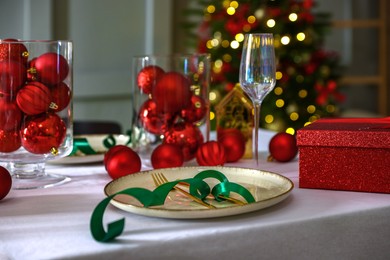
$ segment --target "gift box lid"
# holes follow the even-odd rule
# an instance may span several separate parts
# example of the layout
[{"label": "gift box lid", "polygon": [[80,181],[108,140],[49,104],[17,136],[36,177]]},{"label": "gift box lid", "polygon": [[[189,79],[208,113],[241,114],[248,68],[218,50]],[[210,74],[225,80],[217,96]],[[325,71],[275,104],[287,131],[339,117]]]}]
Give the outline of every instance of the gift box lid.
[{"label": "gift box lid", "polygon": [[390,148],[390,117],[384,118],[328,118],[320,119],[308,125],[297,131],[297,146],[321,146],[344,147],[376,148]]}]

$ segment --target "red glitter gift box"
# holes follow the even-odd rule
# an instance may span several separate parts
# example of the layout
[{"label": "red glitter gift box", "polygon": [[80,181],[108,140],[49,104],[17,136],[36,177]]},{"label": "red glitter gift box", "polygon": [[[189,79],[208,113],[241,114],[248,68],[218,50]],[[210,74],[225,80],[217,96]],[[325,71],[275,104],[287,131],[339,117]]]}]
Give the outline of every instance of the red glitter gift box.
[{"label": "red glitter gift box", "polygon": [[321,119],[297,131],[297,143],[299,150],[299,188],[312,188],[369,192],[390,193],[390,117],[385,118],[351,118]]}]

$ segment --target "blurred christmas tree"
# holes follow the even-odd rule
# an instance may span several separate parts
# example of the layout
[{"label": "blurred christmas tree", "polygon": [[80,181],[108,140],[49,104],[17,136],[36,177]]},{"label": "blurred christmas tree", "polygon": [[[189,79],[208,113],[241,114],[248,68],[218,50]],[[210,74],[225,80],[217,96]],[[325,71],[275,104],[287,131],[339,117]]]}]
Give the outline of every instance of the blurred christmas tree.
[{"label": "blurred christmas tree", "polygon": [[278,131],[286,131],[293,133],[306,124],[314,121],[321,117],[336,116],[339,112],[338,104],[345,98],[340,94],[337,80],[340,75],[340,69],[338,57],[334,52],[328,52],[323,49],[324,38],[330,26],[330,14],[318,13],[314,14],[312,10],[315,4],[313,0],[240,0],[236,1],[224,0],[198,0],[199,9],[187,10],[186,16],[197,15],[203,15],[202,23],[186,23],[188,31],[196,41],[197,51],[210,53],[213,63],[211,96],[212,108],[238,83],[238,78],[242,43],[245,33],[261,32],[274,34],[276,56],[278,60],[277,75],[277,83],[274,91],[267,96],[262,105],[261,112],[261,127]]}]

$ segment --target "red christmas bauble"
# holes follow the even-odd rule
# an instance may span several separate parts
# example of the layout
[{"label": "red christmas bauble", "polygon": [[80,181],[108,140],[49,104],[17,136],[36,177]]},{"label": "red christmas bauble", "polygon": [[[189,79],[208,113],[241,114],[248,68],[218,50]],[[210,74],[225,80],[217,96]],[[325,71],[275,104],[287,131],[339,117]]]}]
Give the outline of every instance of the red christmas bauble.
[{"label": "red christmas bauble", "polygon": [[199,121],[205,117],[207,110],[206,103],[204,99],[200,96],[194,95],[192,95],[190,99],[190,103],[187,107],[182,110],[181,111],[181,117],[187,122],[189,122],[194,123]]},{"label": "red christmas bauble", "polygon": [[203,136],[200,130],[193,124],[179,122],[172,126],[169,130],[164,133],[164,143],[174,144],[180,147],[182,151],[184,157],[184,161],[188,161],[194,158],[199,145],[203,143]]},{"label": "red christmas bauble", "polygon": [[18,42],[18,40],[14,39],[3,39],[5,40],[0,40],[0,61],[12,61],[19,62],[25,65],[27,63],[28,55],[29,54],[26,47],[23,43]]},{"label": "red christmas bauble", "polygon": [[66,135],[66,125],[62,119],[57,115],[53,113],[47,113],[36,116],[32,116],[28,117],[22,122],[21,131],[21,136],[22,146],[28,151],[35,154],[42,154],[52,152],[52,148],[53,149],[57,150],[64,140]]},{"label": "red christmas bauble", "polygon": [[62,111],[64,109],[69,105],[71,98],[71,91],[67,84],[63,82],[60,83],[50,88],[51,99],[52,101],[49,108],[56,112]]},{"label": "red christmas bauble", "polygon": [[184,159],[183,154],[181,150],[178,146],[171,144],[163,143],[156,147],[153,151],[151,157],[151,162],[154,169],[166,168],[175,167],[179,167],[183,165],[184,161]]},{"label": "red christmas bauble", "polygon": [[226,157],[226,161],[229,162],[235,162],[242,158],[245,152],[245,145],[246,141],[244,136],[240,130],[231,128],[232,129],[225,129],[218,131],[218,133],[217,140],[222,144],[225,149]]},{"label": "red christmas bauble", "polygon": [[30,115],[36,115],[48,111],[52,100],[50,89],[43,84],[39,82],[30,82],[20,89],[16,97],[16,101],[19,107],[25,114]]},{"label": "red christmas bauble", "polygon": [[20,134],[19,130],[14,130],[8,131],[0,130],[0,152],[7,153],[9,153],[18,150],[21,146],[21,141]]},{"label": "red christmas bauble", "polygon": [[41,82],[50,85],[55,85],[63,81],[67,76],[69,72],[69,65],[66,59],[60,54],[54,53],[49,52],[41,55],[42,56],[37,57],[33,64],[34,65],[33,69],[30,68],[29,72],[36,75],[36,79]]},{"label": "red christmas bauble", "polygon": [[171,114],[167,113],[159,113],[157,110],[157,106],[155,102],[155,101],[149,99],[144,102],[140,108],[139,115],[139,119],[143,127],[149,132],[157,135],[162,134],[169,128],[170,124],[172,124],[174,118]]},{"label": "red christmas bauble", "polygon": [[114,179],[138,172],[141,170],[141,160],[138,154],[130,148],[126,146],[122,145],[114,146],[109,149],[109,151],[105,155],[104,164],[105,162],[105,168],[110,177]]},{"label": "red christmas bauble", "polygon": [[157,108],[159,112],[170,113],[175,113],[188,106],[190,102],[191,92],[190,87],[190,83],[189,79],[180,73],[176,72],[168,72],[161,76],[152,90],[152,99],[156,102]]},{"label": "red christmas bauble", "polygon": [[280,162],[287,162],[293,159],[297,155],[298,151],[296,140],[295,136],[292,135],[284,132],[283,133],[279,133],[273,136],[269,144],[269,148],[271,160],[274,159]]},{"label": "red christmas bauble", "polygon": [[1,200],[6,197],[11,189],[12,185],[12,178],[10,174],[7,169],[1,166],[0,167],[0,200]]},{"label": "red christmas bauble", "polygon": [[196,159],[197,163],[201,166],[213,166],[224,165],[226,161],[225,150],[222,144],[216,141],[208,141],[208,142],[201,144],[198,149],[196,153]]},{"label": "red christmas bauble", "polygon": [[158,79],[165,73],[163,69],[158,66],[153,65],[149,65],[149,66],[144,67],[139,73],[137,77],[137,83],[142,92],[146,94],[150,94]]},{"label": "red christmas bauble", "polygon": [[4,100],[6,99],[0,99],[0,130],[6,130],[6,131],[19,129],[22,116],[22,112],[21,111],[15,102]]},{"label": "red christmas bauble", "polygon": [[16,94],[19,89],[23,85],[26,80],[26,69],[24,65],[22,63],[18,62],[14,62],[10,61],[12,62],[0,62],[0,92],[3,93],[10,95],[12,99]]}]

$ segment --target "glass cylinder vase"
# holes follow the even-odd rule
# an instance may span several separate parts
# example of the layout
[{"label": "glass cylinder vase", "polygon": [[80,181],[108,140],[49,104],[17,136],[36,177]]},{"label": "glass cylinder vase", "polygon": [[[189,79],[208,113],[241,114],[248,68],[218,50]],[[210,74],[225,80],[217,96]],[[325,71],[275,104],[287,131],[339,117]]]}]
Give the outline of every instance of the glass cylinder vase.
[{"label": "glass cylinder vase", "polygon": [[209,102],[210,68],[210,56],[206,54],[179,54],[167,56],[159,56],[155,55],[139,56],[133,58],[133,83],[132,102],[133,108],[131,136],[133,148],[138,152],[146,166],[151,166],[150,157],[155,148],[162,143],[168,143],[178,145],[182,150],[185,163],[194,159],[199,145],[209,140],[210,125],[209,118],[210,106]]},{"label": "glass cylinder vase", "polygon": [[72,151],[73,141],[72,102],[73,84],[72,66],[73,52],[72,42],[66,41],[25,41],[9,39],[0,41],[0,163],[10,171],[13,178],[13,189],[24,189],[45,188],[64,183],[71,179],[66,176],[56,175],[47,173],[45,169],[46,161],[66,156]]}]

